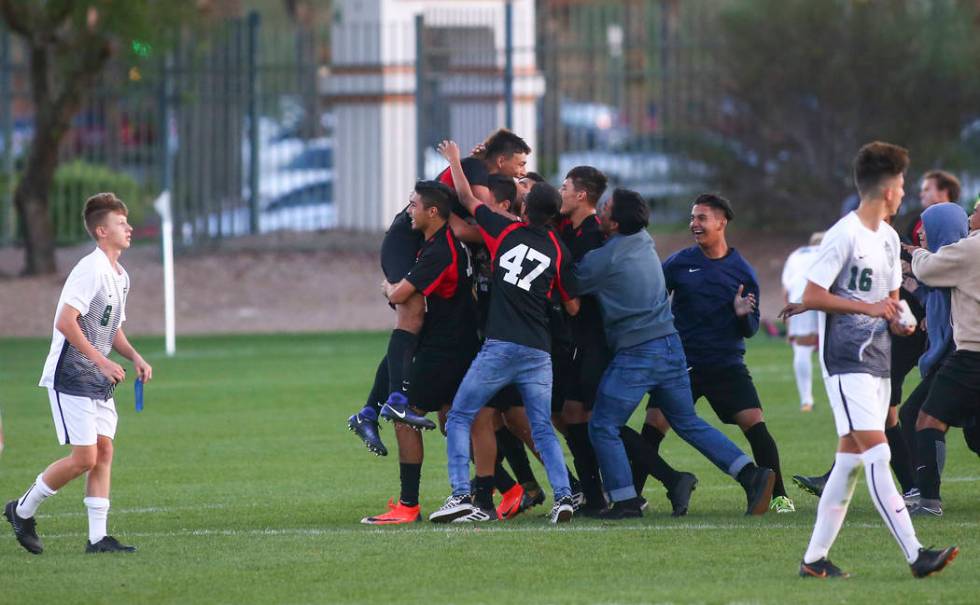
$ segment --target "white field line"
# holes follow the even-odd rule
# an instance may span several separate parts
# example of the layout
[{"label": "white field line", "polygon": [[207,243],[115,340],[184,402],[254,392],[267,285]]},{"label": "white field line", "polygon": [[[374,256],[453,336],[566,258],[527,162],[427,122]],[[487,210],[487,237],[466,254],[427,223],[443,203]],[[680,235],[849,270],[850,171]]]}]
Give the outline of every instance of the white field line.
[{"label": "white field line", "polygon": [[[230,529],[182,529],[160,532],[126,532],[123,538],[154,537],[230,537],[288,536],[323,536],[349,534],[372,536],[415,534],[442,534],[463,536],[482,533],[537,533],[556,532],[560,533],[631,532],[720,531],[756,530],[760,528],[800,530],[810,527],[775,523],[758,525],[738,524],[629,525],[571,525],[560,527],[551,526],[542,518],[540,526],[529,526],[509,527],[498,525],[491,527],[487,525],[443,527],[426,523],[417,528],[397,528],[392,530],[362,526],[333,528],[282,528]],[[943,527],[970,528],[980,528],[980,521],[943,522]],[[852,529],[883,529],[883,523],[847,523],[846,527]],[[61,539],[86,537],[87,533],[64,533],[49,535],[42,535],[42,539]]]}]

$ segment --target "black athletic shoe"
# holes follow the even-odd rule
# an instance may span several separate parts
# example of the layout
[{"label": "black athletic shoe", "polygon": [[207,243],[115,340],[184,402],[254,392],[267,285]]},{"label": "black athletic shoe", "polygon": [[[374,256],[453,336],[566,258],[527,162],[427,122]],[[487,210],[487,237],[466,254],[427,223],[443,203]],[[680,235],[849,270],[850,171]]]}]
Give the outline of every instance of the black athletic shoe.
[{"label": "black athletic shoe", "polygon": [[942,501],[939,499],[929,499],[920,497],[917,502],[911,505],[907,504],[910,514],[914,516],[926,516],[943,517]]},{"label": "black athletic shoe", "polygon": [[492,507],[487,508],[474,504],[469,513],[455,518],[450,522],[455,523],[476,523],[497,521],[501,520],[496,510]]},{"label": "black athletic shoe", "polygon": [[941,550],[933,550],[920,547],[917,559],[910,566],[912,575],[917,578],[923,578],[940,571],[955,559],[959,552],[959,548],[954,545]]},{"label": "black athletic shoe", "polygon": [[769,506],[775,481],[775,474],[771,469],[754,466],[746,471],[746,475],[740,481],[746,493],[747,503],[746,515],[763,515],[769,510]]},{"label": "black athletic shoe", "polygon": [[348,418],[348,429],[356,434],[366,446],[369,451],[379,456],[385,456],[389,453],[381,440],[379,434],[379,425],[377,421],[367,418],[360,413],[357,413]]},{"label": "black athletic shoe", "polygon": [[827,476],[818,476],[814,477],[798,475],[793,475],[793,482],[803,491],[819,498],[821,496],[826,484]]},{"label": "black athletic shoe", "polygon": [[407,398],[403,394],[395,392],[391,394],[387,401],[381,409],[380,413],[380,417],[390,422],[402,423],[418,430],[432,430],[436,428],[435,423],[421,415],[414,412],[408,404]]},{"label": "black athletic shoe", "polygon": [[827,579],[828,578],[847,578],[851,575],[843,571],[826,558],[822,558],[815,562],[811,563],[800,562],[799,575],[802,577],[810,577]]},{"label": "black athletic shoe", "polygon": [[43,545],[36,532],[36,523],[34,517],[26,518],[19,517],[16,512],[17,500],[14,500],[7,503],[4,510],[4,515],[12,527],[17,540],[24,549],[33,554],[41,554],[43,551]]},{"label": "black athletic shoe", "polygon": [[470,495],[449,496],[443,505],[437,510],[430,514],[429,521],[436,523],[448,523],[472,513],[475,508]]},{"label": "black athletic shoe", "polygon": [[555,501],[549,517],[550,522],[554,524],[561,523],[565,523],[571,521],[575,511],[572,499],[570,496],[565,496]]},{"label": "black athletic shoe", "polygon": [[103,553],[124,552],[129,553],[134,552],[138,549],[134,546],[123,545],[115,538],[107,535],[94,544],[87,540],[85,551],[87,553]]},{"label": "black athletic shoe", "polygon": [[698,481],[695,475],[683,471],[680,478],[674,486],[666,492],[672,507],[672,517],[679,517],[687,514],[689,504],[691,496],[696,487]]},{"label": "black athletic shoe", "polygon": [[643,516],[642,505],[640,498],[630,498],[632,499],[614,502],[612,506],[600,512],[597,516],[600,520],[619,520],[631,518],[639,518]]}]

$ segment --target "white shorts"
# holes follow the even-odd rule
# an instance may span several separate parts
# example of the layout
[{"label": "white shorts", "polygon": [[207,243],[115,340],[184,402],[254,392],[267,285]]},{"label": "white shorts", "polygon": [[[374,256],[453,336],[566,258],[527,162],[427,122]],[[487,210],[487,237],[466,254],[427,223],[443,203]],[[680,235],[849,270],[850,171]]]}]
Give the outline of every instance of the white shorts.
[{"label": "white shorts", "polygon": [[824,380],[838,435],[843,436],[855,431],[884,431],[890,400],[891,383],[889,379],[861,373],[832,375]]},{"label": "white shorts", "polygon": [[810,310],[788,318],[788,336],[792,337],[818,334],[818,311]]},{"label": "white shorts", "polygon": [[54,424],[60,444],[86,446],[96,444],[98,434],[114,439],[118,418],[113,399],[105,400],[98,400],[60,393],[50,388],[48,390]]}]

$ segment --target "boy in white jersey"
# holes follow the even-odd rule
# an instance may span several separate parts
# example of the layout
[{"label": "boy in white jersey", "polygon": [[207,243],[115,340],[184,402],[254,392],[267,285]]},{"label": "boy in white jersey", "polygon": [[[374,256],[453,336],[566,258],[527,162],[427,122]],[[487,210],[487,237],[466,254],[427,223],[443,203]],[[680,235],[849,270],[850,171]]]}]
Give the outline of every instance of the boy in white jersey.
[{"label": "boy in white jersey", "polygon": [[[818,312],[811,309],[793,317],[788,322],[788,338],[793,350],[793,366],[800,399],[800,408],[802,412],[809,412],[813,409],[812,376],[812,355],[818,342]],[[787,258],[781,277],[786,303],[800,303],[807,282],[806,275],[816,258],[824,233],[818,232],[812,235],[808,245],[798,248]]]},{"label": "boy in white jersey", "polygon": [[55,318],[52,342],[40,383],[47,388],[59,443],[73,446],[70,454],[47,467],[21,497],[6,504],[4,512],[19,543],[32,554],[41,554],[43,546],[36,532],[35,513],[41,502],[78,476],[87,473],[84,503],[88,511],[89,535],[86,552],[133,552],[135,547],[123,545],[107,533],[111,468],[117,416],[112,396],[115,385],[125,378],[125,370],[107,357],[112,349],[133,362],[138,378],[144,382],[151,380],[152,369],[128,341],[121,327],[125,317],[125,304],[130,285],[128,275],[118,262],[120,254],[130,246],[132,228],[128,223],[126,205],[111,193],[100,193],[88,199],[83,212],[86,228],[96,241],[98,248],[78,262],[70,274],[60,296]]},{"label": "boy in white jersey", "polygon": [[877,141],[863,146],[854,161],[854,177],[861,200],[859,208],[843,217],[825,234],[817,260],[809,271],[801,305],[787,305],[786,316],[809,308],[820,311],[820,354],[825,383],[840,438],[835,464],[819,502],[814,531],[798,572],[804,577],[848,577],[826,557],[843,523],[862,464],[874,504],[902,550],[915,577],[924,577],[942,569],[959,553],[956,546],[934,551],[923,548],[917,539],[905,502],[896,488],[889,468],[890,452],[884,430],[890,395],[890,331],[907,337],[915,329],[899,323],[898,291],[902,280],[897,233],[883,220],[897,212],[904,194],[904,174],[909,162],[906,149]]}]

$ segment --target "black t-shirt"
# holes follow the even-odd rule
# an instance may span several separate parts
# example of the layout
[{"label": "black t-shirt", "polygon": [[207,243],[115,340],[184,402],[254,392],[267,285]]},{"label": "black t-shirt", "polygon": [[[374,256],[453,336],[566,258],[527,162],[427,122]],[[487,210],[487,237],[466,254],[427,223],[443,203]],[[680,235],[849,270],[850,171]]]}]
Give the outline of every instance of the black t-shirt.
[{"label": "black t-shirt", "polygon": [[498,214],[481,204],[475,210],[475,217],[492,260],[493,278],[486,337],[551,352],[551,338],[549,323],[549,302],[553,292],[563,301],[574,296],[573,288],[565,281],[572,279],[570,253],[551,230],[543,227],[533,227]]},{"label": "black t-shirt", "polygon": [[[572,332],[573,341],[580,346],[605,346],[605,338],[602,318],[598,300],[592,295],[581,296],[581,305],[579,313],[569,321]],[[562,241],[571,252],[575,262],[579,262],[588,252],[602,246],[604,239],[597,216],[593,214],[588,217],[575,229],[570,220],[564,220],[559,226],[559,231]]]},{"label": "black t-shirt", "polygon": [[468,251],[464,245],[456,239],[447,224],[422,244],[416,263],[404,278],[426,297],[426,309],[423,327],[420,337],[420,345],[454,349],[473,347],[476,341],[476,324],[472,285],[473,273]]},{"label": "black t-shirt", "polygon": [[[461,160],[461,166],[466,177],[471,187],[478,186],[489,187],[489,172],[483,161],[477,158],[471,156]],[[450,168],[448,167],[441,172],[437,178],[438,181],[446,185],[455,191],[456,190]],[[463,218],[469,217],[469,214],[457,199],[453,205],[453,212]]]}]

